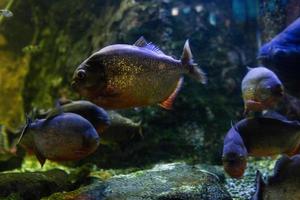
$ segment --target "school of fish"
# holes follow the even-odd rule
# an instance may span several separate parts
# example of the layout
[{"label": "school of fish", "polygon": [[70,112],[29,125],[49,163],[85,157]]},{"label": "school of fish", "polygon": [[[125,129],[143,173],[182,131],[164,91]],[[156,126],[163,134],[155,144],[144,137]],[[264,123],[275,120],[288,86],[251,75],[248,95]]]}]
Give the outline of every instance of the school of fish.
[{"label": "school of fish", "polygon": [[260,48],[257,59],[261,62],[261,66],[254,68],[249,68],[247,73],[243,79],[241,85],[242,95],[244,102],[244,112],[245,118],[232,125],[224,139],[223,153],[222,158],[224,170],[231,178],[242,178],[247,167],[247,156],[260,157],[278,155],[283,155],[277,162],[274,169],[274,174],[267,178],[266,183],[263,179],[263,175],[257,170],[256,183],[256,191],[251,200],[279,200],[286,199],[293,200],[300,199],[299,185],[300,175],[300,119],[299,110],[300,84],[298,76],[300,71],[300,17],[284,30],[267,43]]},{"label": "school of fish", "polygon": [[[181,59],[176,59],[163,53],[158,47],[140,37],[133,45],[125,44],[116,44],[107,46],[94,53],[80,64],[74,72],[71,85],[74,90],[86,100],[70,101],[63,104],[58,104],[46,114],[43,118],[32,120],[28,118],[20,136],[19,143],[30,153],[35,154],[42,167],[46,160],[61,161],[77,160],[82,159],[93,153],[100,144],[112,144],[126,142],[136,135],[142,136],[141,122],[135,122],[113,111],[107,111],[103,109],[111,110],[141,107],[158,104],[165,109],[171,109],[175,99],[183,84],[184,74],[203,84],[207,84],[207,77],[203,70],[194,63],[188,39],[184,45]],[[300,193],[298,189],[300,177],[299,169],[300,165],[300,121],[291,119],[282,112],[277,112],[278,104],[290,95],[296,98],[300,98],[300,80],[298,76],[300,69],[300,18],[299,18],[269,42],[260,48],[257,58],[263,65],[253,68],[249,68],[241,84],[241,90],[244,103],[244,112],[245,118],[232,125],[224,139],[222,159],[225,172],[233,178],[242,178],[247,166],[247,160],[249,156],[259,157],[283,154],[282,158],[276,164],[273,176],[269,177],[267,182],[263,181],[261,172],[257,172],[256,189],[253,200],[281,199],[287,196],[292,200],[300,198]],[[1,15],[7,17],[14,16],[9,10],[0,10]]]}]

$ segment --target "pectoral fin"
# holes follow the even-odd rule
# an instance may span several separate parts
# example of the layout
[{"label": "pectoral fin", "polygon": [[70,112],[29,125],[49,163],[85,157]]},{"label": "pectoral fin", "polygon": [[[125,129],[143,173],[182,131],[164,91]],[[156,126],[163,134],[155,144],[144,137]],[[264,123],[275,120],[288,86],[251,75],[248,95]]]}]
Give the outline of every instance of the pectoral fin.
[{"label": "pectoral fin", "polygon": [[183,82],[183,78],[182,76],[179,80],[175,89],[169,97],[165,100],[159,104],[162,107],[168,110],[171,110],[173,105],[173,103],[176,97],[182,86]]}]

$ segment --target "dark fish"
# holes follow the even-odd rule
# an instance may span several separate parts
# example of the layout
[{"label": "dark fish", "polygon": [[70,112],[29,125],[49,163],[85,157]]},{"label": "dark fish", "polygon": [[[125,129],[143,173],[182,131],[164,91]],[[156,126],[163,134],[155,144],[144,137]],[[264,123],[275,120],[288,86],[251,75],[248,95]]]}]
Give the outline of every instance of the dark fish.
[{"label": "dark fish", "polygon": [[246,167],[246,160],[247,156],[252,156],[259,157],[276,155],[281,154],[286,154],[290,156],[297,154],[300,150],[300,123],[297,121],[287,121],[284,116],[272,114],[268,116],[243,119],[234,125],[228,132],[224,139],[223,158],[223,163],[225,171],[231,176],[235,178],[238,178],[242,176]]},{"label": "dark fish", "polygon": [[108,46],[93,54],[80,65],[74,72],[72,86],[78,93],[100,106],[106,109],[114,109],[136,107],[145,106],[160,103],[161,106],[167,109],[170,109],[183,81],[182,74],[188,74],[202,83],[206,83],[206,77],[202,70],[193,63],[192,56],[188,41],[185,44],[181,60],[177,60],[171,57],[166,55],[151,43],[147,43],[142,36],[136,41],[134,45],[119,44]]},{"label": "dark fish", "polygon": [[88,101],[81,100],[79,101],[70,101],[62,105],[58,105],[57,108],[52,110],[48,115],[49,116],[58,114],[62,112],[66,113],[67,112],[74,113],[79,115],[86,119],[92,124],[99,134],[104,132],[103,131],[110,125],[110,118],[107,112],[103,109],[92,103]]},{"label": "dark fish", "polygon": [[247,166],[247,159],[248,153],[243,141],[243,140],[233,125],[230,130],[227,134],[224,140],[223,154],[222,158],[224,169],[230,176],[234,178],[238,178],[242,177]]},{"label": "dark fish", "polygon": [[6,9],[0,9],[0,15],[1,15],[7,18],[13,17],[13,13],[10,11]]},{"label": "dark fish", "polygon": [[246,115],[250,111],[261,111],[267,109],[273,108],[277,105],[284,95],[284,91],[283,86],[281,82],[278,78],[275,73],[268,69],[264,67],[259,67],[255,68],[249,68],[248,72],[242,81],[241,87],[244,103],[244,111]]},{"label": "dark fish", "polygon": [[274,174],[268,178],[266,182],[263,180],[262,175],[259,171],[257,171],[256,178],[256,191],[252,199],[253,200],[299,200],[300,198],[300,189],[299,191],[300,185],[300,155],[296,155],[290,158],[288,156],[284,155],[277,161],[274,170]]},{"label": "dark fish", "polygon": [[42,166],[45,162],[46,159],[57,161],[79,160],[87,156],[96,150],[98,146],[99,142],[99,136],[94,128],[91,123],[79,115],[71,113],[62,113],[64,114],[55,115],[50,117],[46,119],[36,120],[33,122],[28,121],[27,125],[24,129],[23,137],[20,143],[22,145],[27,149],[32,151],[36,156]]},{"label": "dark fish", "polygon": [[261,47],[258,54],[258,58],[264,66],[269,68],[276,73],[288,92],[290,94],[297,97],[300,97],[300,81],[299,77],[300,71],[300,17],[270,41]]},{"label": "dark fish", "polygon": [[125,143],[132,139],[134,137],[138,135],[142,136],[142,132],[141,121],[139,122],[135,122],[130,119],[125,117],[114,111],[109,111],[108,113],[110,117],[111,123],[111,125],[100,135],[101,139],[100,143],[103,144],[120,144]]}]

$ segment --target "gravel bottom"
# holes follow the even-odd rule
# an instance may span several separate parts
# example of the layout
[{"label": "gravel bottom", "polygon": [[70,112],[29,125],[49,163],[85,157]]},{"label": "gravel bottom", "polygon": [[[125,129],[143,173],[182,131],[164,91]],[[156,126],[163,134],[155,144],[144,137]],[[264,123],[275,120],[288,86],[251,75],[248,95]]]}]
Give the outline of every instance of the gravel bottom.
[{"label": "gravel bottom", "polygon": [[225,186],[231,195],[234,200],[248,200],[251,198],[255,191],[255,185],[256,171],[259,170],[264,176],[265,177],[269,176],[273,174],[273,169],[276,162],[276,160],[280,157],[274,158],[267,157],[267,158],[257,160],[259,159],[249,158],[248,161],[248,166],[243,178],[241,179],[233,179],[226,175],[226,184]]}]

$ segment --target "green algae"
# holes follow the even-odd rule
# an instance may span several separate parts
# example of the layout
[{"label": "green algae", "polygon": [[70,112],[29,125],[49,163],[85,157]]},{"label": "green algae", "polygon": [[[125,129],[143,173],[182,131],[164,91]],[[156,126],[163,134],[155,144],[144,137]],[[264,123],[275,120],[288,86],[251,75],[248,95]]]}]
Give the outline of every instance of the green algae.
[{"label": "green algae", "polygon": [[22,198],[27,199],[37,199],[43,196],[47,196],[54,192],[61,191],[67,189],[69,185],[67,175],[64,171],[56,169],[52,169],[51,171],[43,172],[38,172],[16,173],[0,173],[0,186],[1,190],[0,193],[0,197],[12,196],[9,198],[13,198],[14,194],[19,194]]}]

